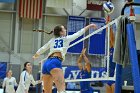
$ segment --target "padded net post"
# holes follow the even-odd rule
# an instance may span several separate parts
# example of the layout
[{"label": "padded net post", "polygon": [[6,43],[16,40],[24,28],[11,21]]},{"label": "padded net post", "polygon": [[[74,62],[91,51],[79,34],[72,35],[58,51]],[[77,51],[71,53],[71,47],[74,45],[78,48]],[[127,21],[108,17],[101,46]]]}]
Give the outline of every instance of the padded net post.
[{"label": "padded net post", "polygon": [[138,61],[136,49],[136,43],[135,39],[134,30],[133,24],[127,24],[127,35],[128,39],[129,53],[132,70],[132,74],[134,86],[134,92],[136,93],[140,93],[140,75]]}]

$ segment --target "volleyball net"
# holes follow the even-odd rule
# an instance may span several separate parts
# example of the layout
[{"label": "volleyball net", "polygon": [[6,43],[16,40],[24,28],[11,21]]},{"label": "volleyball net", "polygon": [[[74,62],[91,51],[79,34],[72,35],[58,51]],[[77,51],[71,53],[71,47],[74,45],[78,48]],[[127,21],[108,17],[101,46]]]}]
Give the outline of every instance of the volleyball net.
[{"label": "volleyball net", "polygon": [[[106,50],[104,57],[103,55],[104,60],[105,68],[104,66],[105,70],[105,75],[103,77],[101,76],[97,78],[98,77],[86,79],[78,79],[80,78],[75,79],[71,80],[73,79],[67,79],[67,77],[65,81],[68,82],[73,82],[88,81],[115,81],[115,72],[110,72],[110,29],[112,26],[113,25],[117,25],[118,19],[121,17],[119,17],[115,19],[102,27],[96,30],[92,31],[92,32],[81,39],[75,42],[68,47],[64,47],[64,48],[68,48],[67,49],[72,47],[81,42],[91,37],[91,36],[95,36],[93,35],[103,32],[101,31],[106,31],[105,42],[105,52]],[[114,73],[114,76],[110,77],[110,73]],[[47,58],[44,59],[40,61],[42,61],[41,63],[43,64],[43,60],[44,62]],[[105,29],[107,30],[104,30]]]}]

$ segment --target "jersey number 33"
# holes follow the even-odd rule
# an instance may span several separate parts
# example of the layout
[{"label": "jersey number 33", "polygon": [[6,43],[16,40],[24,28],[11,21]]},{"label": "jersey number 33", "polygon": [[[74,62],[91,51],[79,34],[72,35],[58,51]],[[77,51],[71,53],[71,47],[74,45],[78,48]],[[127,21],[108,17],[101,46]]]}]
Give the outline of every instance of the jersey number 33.
[{"label": "jersey number 33", "polygon": [[61,39],[57,39],[59,40],[55,40],[55,43],[54,48],[59,48],[63,47],[63,40]]}]

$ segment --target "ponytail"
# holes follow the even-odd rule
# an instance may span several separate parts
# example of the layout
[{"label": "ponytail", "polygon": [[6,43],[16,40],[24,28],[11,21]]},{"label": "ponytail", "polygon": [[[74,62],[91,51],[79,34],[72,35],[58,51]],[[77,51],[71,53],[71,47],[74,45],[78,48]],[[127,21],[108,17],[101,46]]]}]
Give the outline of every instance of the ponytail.
[{"label": "ponytail", "polygon": [[47,34],[52,34],[54,31],[47,32],[43,31]]},{"label": "ponytail", "polygon": [[52,32],[55,37],[60,37],[60,32],[62,31],[62,27],[60,27],[64,25],[58,25],[56,26],[55,26],[53,31],[47,32],[49,31],[41,30],[33,29],[34,32],[43,32],[47,34],[52,34]]},{"label": "ponytail", "polygon": [[51,34],[55,31],[50,31],[50,32],[43,30],[37,30],[35,29],[32,31],[37,32],[43,32],[47,34]]}]

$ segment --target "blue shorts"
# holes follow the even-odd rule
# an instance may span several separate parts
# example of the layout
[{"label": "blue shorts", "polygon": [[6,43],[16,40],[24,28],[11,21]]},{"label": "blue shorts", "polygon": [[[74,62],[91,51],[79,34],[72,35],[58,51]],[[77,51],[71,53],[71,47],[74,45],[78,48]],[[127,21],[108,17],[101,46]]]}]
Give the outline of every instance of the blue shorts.
[{"label": "blue shorts", "polygon": [[81,93],[93,93],[94,92],[93,88],[89,87],[91,88],[86,90],[81,90]]},{"label": "blue shorts", "polygon": [[62,69],[62,61],[58,58],[49,58],[44,62],[42,70],[43,75],[44,74],[50,74],[50,71],[55,68],[59,68]]}]

